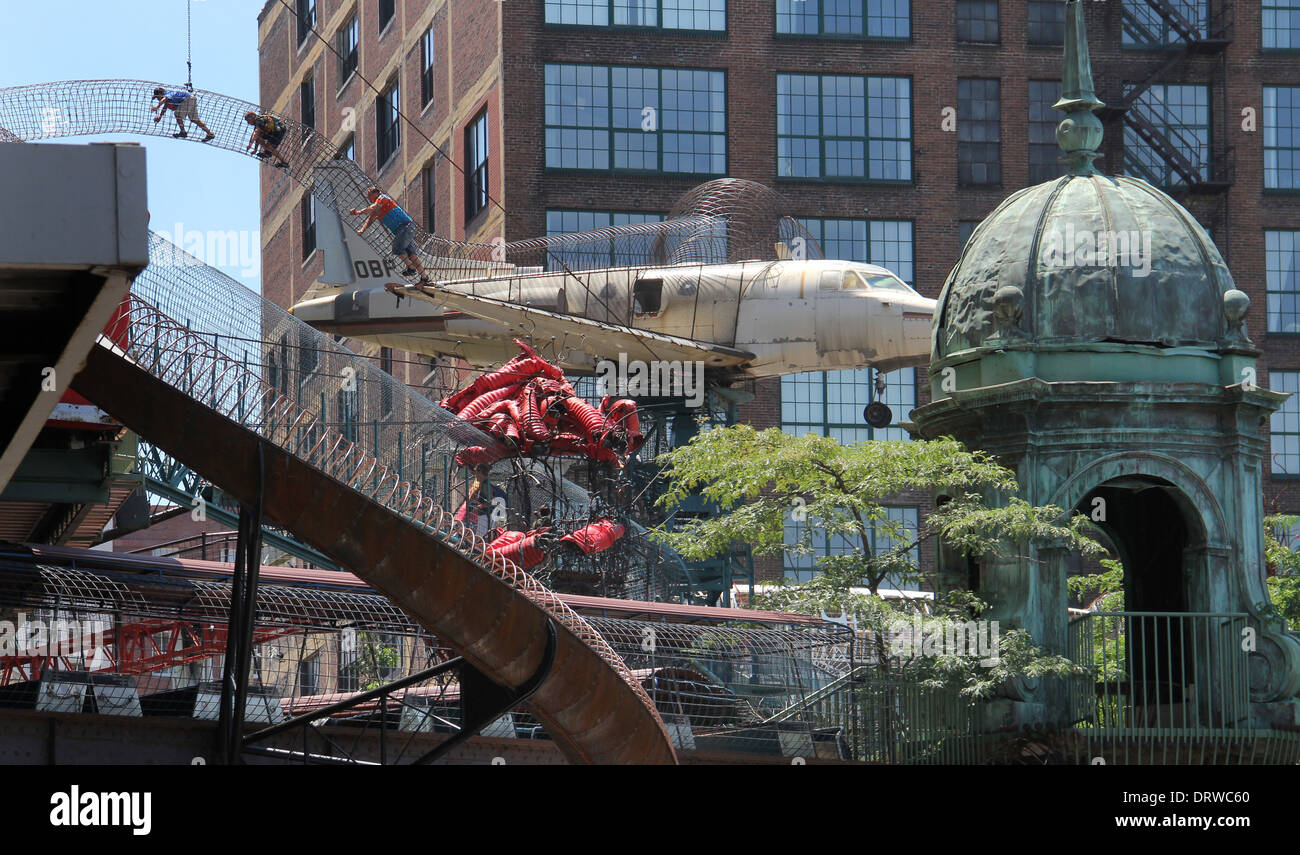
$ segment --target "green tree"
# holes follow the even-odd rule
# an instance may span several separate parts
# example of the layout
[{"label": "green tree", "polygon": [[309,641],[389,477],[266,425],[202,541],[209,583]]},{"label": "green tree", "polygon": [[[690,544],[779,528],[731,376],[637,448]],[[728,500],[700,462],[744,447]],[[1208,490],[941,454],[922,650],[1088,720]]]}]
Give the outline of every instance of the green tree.
[{"label": "green tree", "polygon": [[[1012,495],[1019,489],[1012,472],[983,452],[971,451],[951,438],[928,441],[873,441],[844,446],[832,438],[738,425],[701,431],[689,443],[660,457],[667,486],[658,503],[668,509],[695,492],[719,505],[718,516],[688,522],[671,531],[661,526],[655,534],[689,560],[702,560],[723,553],[736,541],[749,543],[757,556],[811,555],[817,535],[839,536],[856,547],[850,552],[817,558],[818,574],[808,583],[782,586],[755,605],[815,614],[823,610],[855,615],[874,641],[877,663],[888,671],[890,661],[921,681],[960,685],[967,695],[988,696],[1006,679],[1069,673],[1069,664],[1059,657],[1041,655],[1025,631],[1010,628],[1000,636],[1001,653],[992,667],[973,656],[917,656],[899,665],[889,646],[900,620],[911,621],[910,604],[883,600],[876,595],[886,583],[897,586],[924,578],[915,559],[921,543],[939,538],[947,549],[978,558],[1033,544],[1057,544],[1091,556],[1105,553],[1086,518],[1051,506],[1034,506]],[[978,619],[986,607],[973,594],[957,592],[923,618],[922,633],[944,632],[947,625]],[[912,531],[888,515],[889,504],[908,491],[939,495],[946,499]],[[791,520],[804,523],[795,542],[786,542],[786,523]],[[993,504],[990,496],[1011,496],[1004,504]]]},{"label": "green tree", "polygon": [[[817,533],[843,537],[857,549],[851,553],[820,557],[816,563],[826,581],[816,587],[842,589],[847,581],[876,593],[885,582],[898,585],[918,580],[922,573],[912,557],[918,544],[936,537],[961,554],[978,556],[1028,543],[1056,543],[1092,556],[1105,551],[1090,535],[1091,525],[1081,514],[1070,517],[1054,506],[1036,507],[1014,496],[1002,507],[989,504],[985,497],[1019,490],[1012,472],[983,452],[971,451],[955,440],[862,442],[845,447],[832,438],[815,435],[794,436],[774,428],[760,431],[746,424],[701,431],[686,445],[661,456],[668,485],[658,503],[669,509],[695,491],[717,504],[722,512],[713,518],[691,521],[669,532],[660,527],[658,536],[690,561],[721,555],[734,542],[748,542],[757,555],[812,554]],[[889,503],[907,491],[940,494],[948,498],[912,531],[888,515]],[[785,525],[790,519],[806,523],[795,543],[785,543]],[[877,550],[872,544],[884,541],[891,545]]]},{"label": "green tree", "polygon": [[401,636],[392,636],[382,633],[363,631],[358,633],[357,657],[349,666],[353,670],[359,691],[366,691],[377,688],[390,680],[392,670],[401,665]]},{"label": "green tree", "polygon": [[1267,563],[1273,573],[1267,580],[1274,613],[1287,621],[1289,629],[1300,630],[1300,553],[1288,542],[1287,531],[1295,526],[1299,518],[1292,515],[1272,515],[1264,519],[1265,533],[1265,555]]}]

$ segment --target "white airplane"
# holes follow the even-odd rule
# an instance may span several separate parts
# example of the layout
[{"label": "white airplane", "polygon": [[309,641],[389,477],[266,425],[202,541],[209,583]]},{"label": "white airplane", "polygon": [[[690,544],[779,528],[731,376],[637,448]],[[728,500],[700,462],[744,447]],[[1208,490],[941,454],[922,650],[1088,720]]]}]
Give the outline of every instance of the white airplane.
[{"label": "white airplane", "polygon": [[[290,309],[296,317],[322,331],[428,356],[455,356],[477,366],[496,366],[519,354],[512,338],[523,338],[569,373],[592,374],[599,360],[686,361],[701,363],[721,385],[741,377],[763,378],[808,371],[869,367],[884,371],[928,362],[935,300],[923,297],[885,268],[847,261],[782,259],[731,263],[620,267],[572,271],[547,271],[498,263],[448,259],[446,268],[433,267],[436,285],[406,285],[397,275],[392,263],[381,257],[331,210],[318,205],[318,242],[325,251],[325,270],[317,285]],[[776,255],[789,255],[783,244],[776,246]]]}]

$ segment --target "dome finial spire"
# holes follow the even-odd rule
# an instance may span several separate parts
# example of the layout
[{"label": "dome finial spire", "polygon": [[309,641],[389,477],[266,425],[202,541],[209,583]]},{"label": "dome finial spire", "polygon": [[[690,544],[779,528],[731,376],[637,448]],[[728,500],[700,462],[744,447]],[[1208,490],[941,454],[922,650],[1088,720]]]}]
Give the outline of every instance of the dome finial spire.
[{"label": "dome finial spire", "polygon": [[1066,10],[1062,98],[1053,107],[1067,114],[1058,126],[1057,139],[1074,174],[1089,174],[1095,172],[1092,161],[1101,156],[1098,150],[1103,136],[1102,124],[1092,112],[1104,106],[1095,93],[1084,17],[1082,0],[1066,0]]}]

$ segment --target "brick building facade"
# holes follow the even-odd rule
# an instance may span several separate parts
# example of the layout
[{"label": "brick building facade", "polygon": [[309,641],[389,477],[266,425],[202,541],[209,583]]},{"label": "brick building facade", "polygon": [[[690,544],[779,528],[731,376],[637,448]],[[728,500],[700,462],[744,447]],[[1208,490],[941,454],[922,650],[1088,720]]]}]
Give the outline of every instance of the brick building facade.
[{"label": "brick building facade", "polygon": [[[971,228],[1014,190],[1059,175],[1051,105],[1059,93],[1063,3],[1021,0],[454,0],[296,0],[297,16],[269,1],[258,19],[262,106],[314,126],[353,158],[430,231],[457,240],[523,239],[581,215],[598,226],[630,214],[664,215],[687,189],[722,174],[775,186],[832,255],[884,263],[926,295],[936,297]],[[1098,94],[1108,104],[1102,172],[1135,174],[1166,186],[1209,228],[1254,306],[1249,329],[1265,352],[1262,385],[1300,391],[1300,311],[1287,296],[1300,282],[1300,0],[1234,4],[1222,0],[1119,1],[1086,5]],[[865,372],[828,378],[803,376],[753,384],[757,398],[740,413],[750,424],[824,430],[847,439],[875,437],[843,417],[872,399]],[[321,271],[320,253],[310,249],[311,202],[277,170],[263,169],[263,289],[283,306],[299,298]],[[1266,509],[1300,511],[1300,406],[1274,420],[1274,474],[1267,484]],[[893,375],[886,398],[899,418],[928,399],[924,370]],[[486,125],[487,185],[466,187],[482,137]],[[417,384],[424,372],[417,357],[397,360],[396,375]],[[393,102],[405,116],[392,135]],[[343,58],[300,24],[308,21]]]}]

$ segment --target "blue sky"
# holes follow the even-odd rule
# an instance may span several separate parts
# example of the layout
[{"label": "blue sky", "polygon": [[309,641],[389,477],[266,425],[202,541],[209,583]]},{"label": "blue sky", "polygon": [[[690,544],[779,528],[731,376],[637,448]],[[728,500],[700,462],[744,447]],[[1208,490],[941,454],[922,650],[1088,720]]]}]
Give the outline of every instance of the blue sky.
[{"label": "blue sky", "polygon": [[[186,72],[186,0],[0,0],[0,87],[70,79],[124,78],[184,84]],[[149,200],[152,228],[174,237],[177,222],[186,230],[240,230],[256,237],[259,227],[258,161],[190,142],[148,137],[106,135],[71,138],[59,142],[74,143],[116,139],[139,142],[147,149]],[[258,97],[257,17],[264,0],[192,0],[194,86],[256,102]],[[250,287],[260,288],[259,273],[248,274],[237,264],[222,269]]]}]

